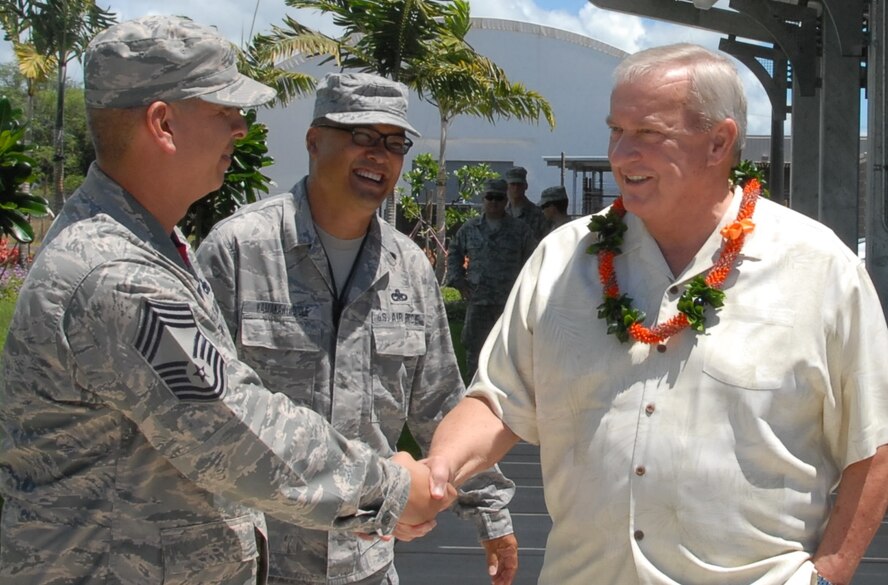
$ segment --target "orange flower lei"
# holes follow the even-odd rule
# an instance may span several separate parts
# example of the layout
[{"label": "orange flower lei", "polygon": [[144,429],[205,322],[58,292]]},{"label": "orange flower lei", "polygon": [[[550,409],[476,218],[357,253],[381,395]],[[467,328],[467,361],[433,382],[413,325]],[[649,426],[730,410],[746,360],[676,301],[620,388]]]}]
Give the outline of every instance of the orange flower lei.
[{"label": "orange flower lei", "polygon": [[590,253],[596,253],[599,261],[599,277],[603,287],[604,303],[598,307],[599,317],[607,320],[609,333],[613,333],[624,343],[630,338],[648,344],[660,344],[690,326],[698,332],[703,332],[705,325],[704,311],[707,304],[717,309],[723,305],[724,293],[720,290],[733,267],[748,233],[752,232],[755,226],[751,219],[761,190],[761,183],[752,177],[744,185],[740,208],[735,221],[721,230],[721,234],[725,240],[718,259],[706,275],[693,278],[678,303],[679,313],[664,323],[648,328],[643,325],[645,314],[631,306],[632,299],[621,293],[617,281],[614,266],[614,259],[620,252],[619,245],[626,227],[622,220],[626,212],[621,196],[616,200],[607,214],[590,223],[590,230],[601,233],[599,243],[590,247]]}]

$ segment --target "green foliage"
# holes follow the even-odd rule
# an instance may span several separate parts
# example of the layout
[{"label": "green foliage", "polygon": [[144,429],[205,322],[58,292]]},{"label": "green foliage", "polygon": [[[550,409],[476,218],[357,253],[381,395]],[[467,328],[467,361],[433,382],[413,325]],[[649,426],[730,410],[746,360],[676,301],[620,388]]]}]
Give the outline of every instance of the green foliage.
[{"label": "green foliage", "polygon": [[258,200],[262,195],[269,192],[270,179],[262,173],[261,169],[273,163],[273,158],[268,155],[267,140],[268,130],[265,125],[256,122],[256,110],[250,110],[244,115],[249,128],[246,136],[235,142],[231,165],[227,171],[221,188],[193,204],[180,224],[183,231],[195,245],[199,244],[217,222],[229,216],[239,207]]},{"label": "green foliage", "polygon": [[21,111],[12,108],[7,98],[0,98],[0,233],[10,235],[20,242],[30,243],[34,238],[34,231],[30,223],[29,216],[41,217],[49,214],[48,203],[44,198],[27,193],[22,187],[31,179],[34,161],[28,154],[30,149],[23,141],[25,129],[20,123]]},{"label": "green foliage", "polygon": [[315,80],[307,74],[278,67],[279,64],[294,56],[305,58],[318,55],[338,55],[339,42],[321,33],[311,30],[286,15],[283,26],[273,26],[270,34],[257,34],[239,54],[238,68],[241,73],[274,88],[277,92],[275,99],[266,105],[271,106],[277,103],[286,104],[296,98],[312,93],[315,88]]},{"label": "green foliage", "polygon": [[628,330],[630,326],[645,319],[645,313],[633,307],[632,304],[633,299],[624,294],[619,297],[605,297],[604,302],[597,307],[598,313],[598,318],[605,320],[607,327],[607,333],[615,335],[621,342],[629,342],[629,336]]},{"label": "green foliage", "polygon": [[688,320],[690,327],[696,331],[701,332],[705,331],[705,310],[707,305],[717,309],[724,305],[725,293],[708,285],[703,275],[699,275],[691,280],[688,286],[680,298],[677,305],[678,310],[685,315]]},{"label": "green foliage", "polygon": [[499,177],[499,173],[495,172],[487,163],[480,163],[475,165],[466,165],[453,172],[458,181],[458,188],[459,196],[462,201],[468,202],[481,193],[482,188],[485,181]]},{"label": "green foliage", "polygon": [[409,83],[403,76],[409,67],[404,64],[429,58],[430,44],[442,31],[441,18],[446,14],[448,3],[432,0],[284,0],[288,6],[316,10],[330,14],[334,24],[344,30],[339,42],[338,59],[343,68],[372,72]]},{"label": "green foliage", "polygon": [[[53,171],[55,204],[58,209],[64,200],[65,148],[65,96],[67,85],[67,64],[81,57],[89,42],[95,35],[115,22],[115,18],[111,12],[98,6],[94,0],[0,0],[0,24],[6,32],[7,39],[13,41],[21,71],[31,83],[48,79],[49,73],[54,67],[56,74],[56,86],[57,96],[53,137]],[[35,65],[40,59],[46,62]]]},{"label": "green foliage", "polygon": [[400,201],[404,215],[408,219],[414,221],[422,219],[422,208],[418,201],[424,192],[428,183],[436,180],[440,169],[439,164],[430,153],[420,153],[413,159],[413,168],[401,176],[410,185],[410,192],[402,194]]},{"label": "green foliage", "polygon": [[762,195],[767,198],[770,198],[770,193],[767,187],[767,180],[764,171],[756,166],[754,162],[744,159],[733,168],[731,172],[731,181],[736,185],[742,185],[749,179],[754,178],[758,180],[762,187]]},{"label": "green foliage", "polygon": [[[409,186],[409,193],[401,192],[400,203],[403,214],[408,220],[421,222],[418,231],[421,235],[429,235],[425,232],[434,233],[434,227],[430,216],[434,208],[427,203],[423,206],[420,202],[429,184],[441,179],[442,174],[446,181],[447,173],[441,173],[438,161],[429,153],[420,153],[414,159],[412,169],[401,176]],[[485,180],[500,176],[485,163],[474,165],[466,165],[453,172],[458,182],[458,195],[460,203],[468,203],[479,193]],[[477,216],[477,209],[465,206],[448,206],[445,210],[446,216],[445,225],[448,229],[464,222],[469,218]]]},{"label": "green foliage", "polygon": [[462,301],[462,296],[459,290],[453,287],[445,287],[447,286],[441,288],[441,292],[445,304],[451,303],[458,302]]},{"label": "green foliage", "polygon": [[457,293],[457,298],[445,299],[445,309],[449,322],[458,322],[462,324],[465,318],[466,310],[466,301]]},{"label": "green foliage", "polygon": [[621,253],[620,247],[623,241],[623,235],[628,228],[623,221],[622,216],[611,210],[607,214],[601,215],[593,215],[588,226],[589,231],[599,234],[599,240],[588,247],[587,253],[592,254],[607,250],[617,254]]},{"label": "green foliage", "polygon": [[[14,312],[17,294],[9,295],[4,290],[2,294],[0,294],[0,351],[5,344],[7,334]],[[2,504],[2,499],[0,499],[0,504]]]}]

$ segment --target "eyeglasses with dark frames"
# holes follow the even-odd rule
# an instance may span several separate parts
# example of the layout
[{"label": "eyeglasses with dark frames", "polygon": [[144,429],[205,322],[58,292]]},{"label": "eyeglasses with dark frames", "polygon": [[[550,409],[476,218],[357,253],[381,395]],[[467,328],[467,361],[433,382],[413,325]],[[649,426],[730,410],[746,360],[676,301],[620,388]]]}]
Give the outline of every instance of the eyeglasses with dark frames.
[{"label": "eyeglasses with dark frames", "polygon": [[350,133],[354,144],[363,147],[375,147],[381,140],[385,148],[389,151],[395,154],[404,155],[409,151],[413,144],[412,140],[401,134],[385,134],[370,128],[360,127],[348,127],[320,124],[315,124],[316,127],[320,127],[334,129]]},{"label": "eyeglasses with dark frames", "polygon": [[503,201],[507,198],[505,197],[507,196],[496,194],[489,193],[485,195],[485,199],[489,201]]}]

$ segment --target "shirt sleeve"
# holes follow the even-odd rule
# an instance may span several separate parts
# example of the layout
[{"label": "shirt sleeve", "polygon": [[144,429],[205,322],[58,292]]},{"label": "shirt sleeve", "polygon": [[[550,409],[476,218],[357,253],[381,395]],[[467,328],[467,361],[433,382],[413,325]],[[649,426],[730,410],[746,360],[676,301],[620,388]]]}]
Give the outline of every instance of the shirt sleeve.
[{"label": "shirt sleeve", "polygon": [[237,359],[210,293],[152,263],[120,260],[99,265],[82,281],[65,313],[62,328],[74,359],[74,374],[79,384],[130,419],[155,449],[177,469],[203,489],[294,523],[311,528],[390,533],[406,504],[410,480],[406,470],[372,452],[365,444],[345,439],[320,416],[263,387],[256,373]]},{"label": "shirt sleeve", "polygon": [[[465,392],[453,348],[443,300],[432,269],[425,263],[424,277],[424,297],[428,299],[426,320],[428,324],[426,336],[427,351],[418,366],[412,386],[408,425],[423,452],[428,452],[434,430],[447,412],[457,404]],[[513,533],[511,518],[507,506],[514,495],[515,485],[495,466],[480,473],[461,486],[459,496],[452,508],[459,517],[470,519],[475,523],[480,540],[487,540]]]},{"label": "shirt sleeve", "polygon": [[536,287],[544,250],[539,246],[522,269],[510,294],[501,317],[494,326],[481,350],[477,372],[466,394],[486,399],[496,413],[514,433],[529,443],[539,444],[533,380],[533,333],[537,305],[544,305],[545,301],[538,298]]},{"label": "shirt sleeve", "polygon": [[824,396],[824,433],[833,458],[839,470],[874,455],[879,446],[888,444],[888,375],[884,366],[885,357],[888,353],[888,331],[879,299],[864,265],[861,261],[846,273],[835,277],[826,288],[839,297],[824,300],[824,306],[835,307],[834,316],[830,319],[832,332],[828,335],[827,350],[831,391]]}]

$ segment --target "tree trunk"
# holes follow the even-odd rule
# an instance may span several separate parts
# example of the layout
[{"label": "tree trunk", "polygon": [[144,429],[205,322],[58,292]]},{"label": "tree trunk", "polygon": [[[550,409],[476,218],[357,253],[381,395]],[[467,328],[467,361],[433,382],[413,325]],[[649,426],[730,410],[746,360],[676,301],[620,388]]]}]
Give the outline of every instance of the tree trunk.
[{"label": "tree trunk", "polygon": [[437,179],[436,202],[435,232],[437,241],[436,252],[436,262],[435,271],[439,284],[443,284],[446,277],[446,182],[447,171],[445,157],[448,122],[442,114],[441,119],[441,133],[439,155],[439,170]]},{"label": "tree trunk", "polygon": [[54,183],[54,201],[53,206],[56,213],[60,211],[65,201],[64,186],[64,106],[66,75],[66,64],[61,57],[58,64],[58,78],[57,97],[56,116],[54,132],[54,152],[53,161]]}]

